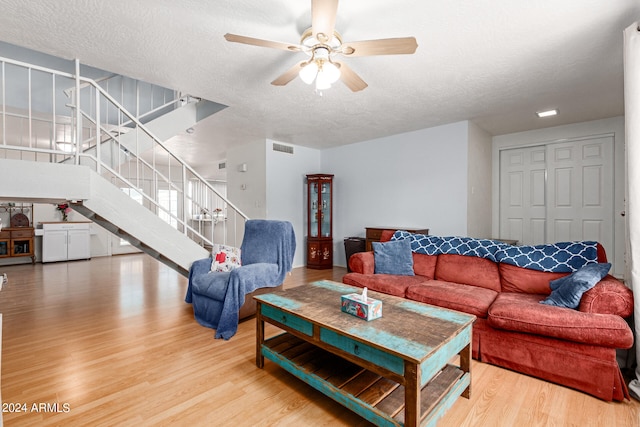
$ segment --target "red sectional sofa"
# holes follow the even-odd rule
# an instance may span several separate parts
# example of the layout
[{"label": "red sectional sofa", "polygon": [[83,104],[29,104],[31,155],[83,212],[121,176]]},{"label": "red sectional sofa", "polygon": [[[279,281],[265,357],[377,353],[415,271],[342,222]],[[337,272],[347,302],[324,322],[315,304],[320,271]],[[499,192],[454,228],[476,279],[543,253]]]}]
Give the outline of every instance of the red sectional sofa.
[{"label": "red sectional sofa", "polygon": [[[431,255],[412,253],[414,276],[374,274],[374,252],[361,252],[350,256],[349,265],[352,272],[343,277],[344,283],[410,299],[475,315],[477,319],[473,328],[472,353],[475,359],[503,367],[582,391],[607,401],[629,398],[628,391],[616,359],[616,349],[630,348],[633,344],[633,334],[625,319],[633,313],[633,293],[621,282],[609,274],[583,295],[577,310],[540,304],[551,292],[549,281],[569,274],[537,271],[472,256],[449,254]],[[598,262],[606,262],[606,256],[602,247],[598,244]],[[390,240],[393,230],[383,232],[382,241]]]}]

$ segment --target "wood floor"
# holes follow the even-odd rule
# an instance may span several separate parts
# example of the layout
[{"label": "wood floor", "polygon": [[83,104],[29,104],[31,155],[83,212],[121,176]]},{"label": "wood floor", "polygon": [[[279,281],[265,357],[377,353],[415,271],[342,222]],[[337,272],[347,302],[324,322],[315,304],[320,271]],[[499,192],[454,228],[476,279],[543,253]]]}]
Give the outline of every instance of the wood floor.
[{"label": "wood floor", "polygon": [[[193,426],[367,426],[367,422],[319,393],[268,361],[262,370],[255,366],[255,323],[253,319],[241,323],[238,334],[228,341],[214,339],[212,330],[199,326],[193,318],[191,306],[183,302],[187,280],[143,253],[73,262],[0,267],[0,273],[7,273],[8,282],[0,293],[0,311],[3,315],[1,382],[5,426],[148,426],[152,425]],[[470,400],[460,398],[440,422],[442,426],[640,426],[640,402],[606,403],[585,394],[493,366],[473,361],[472,369],[472,396]],[[324,278],[340,280],[346,269],[322,271],[297,268],[285,283],[285,288]],[[266,334],[274,334],[277,330],[269,326]]]}]

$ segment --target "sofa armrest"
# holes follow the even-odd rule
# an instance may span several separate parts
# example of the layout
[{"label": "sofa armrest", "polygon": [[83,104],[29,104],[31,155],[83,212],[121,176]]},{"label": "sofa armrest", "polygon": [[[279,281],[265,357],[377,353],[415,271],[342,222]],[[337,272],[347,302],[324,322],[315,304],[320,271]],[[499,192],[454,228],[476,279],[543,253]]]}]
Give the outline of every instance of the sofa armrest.
[{"label": "sofa armrest", "polygon": [[372,250],[367,252],[359,252],[355,253],[350,257],[349,262],[349,267],[352,272],[366,274],[374,274],[374,269],[375,265],[374,258],[374,254]]},{"label": "sofa armrest", "polygon": [[631,290],[625,286],[622,282],[610,275],[609,274],[591,289],[583,294],[579,307],[579,311],[588,313],[613,314],[626,318],[632,314],[634,309],[634,303],[633,294]]},{"label": "sofa armrest", "polygon": [[203,259],[197,260],[192,263],[190,270],[192,275],[198,275],[207,273],[211,270],[212,258],[208,257]]}]

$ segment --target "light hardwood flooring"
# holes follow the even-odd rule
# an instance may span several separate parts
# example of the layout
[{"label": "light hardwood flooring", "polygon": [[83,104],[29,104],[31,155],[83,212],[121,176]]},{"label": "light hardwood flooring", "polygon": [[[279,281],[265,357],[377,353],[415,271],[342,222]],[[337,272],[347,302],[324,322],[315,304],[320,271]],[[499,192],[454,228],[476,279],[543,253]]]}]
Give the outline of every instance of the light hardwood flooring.
[{"label": "light hardwood flooring", "polygon": [[[251,319],[240,324],[238,334],[228,341],[214,339],[212,330],[202,327],[194,320],[191,306],[183,302],[187,279],[147,256],[141,254],[98,258],[87,261],[0,267],[0,273],[8,273],[8,282],[0,293],[0,311],[3,315],[1,381],[5,426],[131,426],[169,425],[182,426],[367,426],[367,422],[268,361],[263,370],[255,367],[255,321]],[[472,395],[470,400],[460,398],[440,422],[440,426],[640,426],[640,403],[636,400],[619,403],[606,403],[585,394],[493,366],[474,361],[472,367]],[[346,269],[312,270],[297,268],[285,283],[285,288],[324,278],[340,280]],[[268,326],[267,334],[276,332],[275,328]]]}]

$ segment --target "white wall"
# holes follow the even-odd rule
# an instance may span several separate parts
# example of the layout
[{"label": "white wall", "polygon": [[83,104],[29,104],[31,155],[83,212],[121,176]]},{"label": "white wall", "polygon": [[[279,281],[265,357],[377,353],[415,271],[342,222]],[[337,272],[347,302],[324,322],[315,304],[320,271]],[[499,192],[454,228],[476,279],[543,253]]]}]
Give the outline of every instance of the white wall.
[{"label": "white wall", "polygon": [[624,194],[625,188],[625,158],[624,149],[625,133],[624,116],[553,127],[503,135],[493,137],[493,145],[492,154],[494,167],[492,182],[493,206],[494,217],[492,226],[494,233],[498,234],[499,226],[499,156],[500,150],[505,148],[541,144],[560,141],[566,139],[608,134],[614,134],[614,235],[614,254],[608,254],[610,258],[615,256],[615,261],[613,269],[616,276],[622,277],[624,273],[625,247],[626,236],[624,218],[620,214],[625,208]]},{"label": "white wall", "polygon": [[[294,154],[273,151],[274,140],[268,140],[252,143],[231,149],[227,153],[227,194],[229,199],[250,218],[255,219],[261,218],[290,221],[295,229],[297,246],[293,266],[297,267],[305,265],[306,229],[306,210],[305,175],[320,172],[320,150],[278,142],[276,143],[293,147]],[[247,172],[240,172],[238,167],[243,164],[247,164]]]},{"label": "white wall", "polygon": [[[290,221],[294,227],[297,247],[293,265],[297,267],[305,265],[306,227],[306,213],[305,174],[320,172],[320,150],[278,142],[276,143],[293,147],[294,154],[273,151],[274,140],[268,139],[264,141],[257,141],[228,150],[226,162],[227,196],[233,203],[251,219],[273,219]],[[240,172],[239,167],[246,163],[246,172]]]},{"label": "white wall", "polygon": [[367,226],[417,227],[430,229],[430,233],[442,235],[467,235],[468,121],[450,124],[324,150],[321,153],[321,172],[334,174],[334,265],[346,266],[343,239],[350,236],[363,237]]},{"label": "white wall", "polygon": [[[265,141],[256,141],[229,149],[227,153],[227,160],[226,164],[227,176],[227,191],[228,199],[250,218],[255,219],[266,218],[266,166]],[[246,164],[246,172],[239,171],[239,166]]]},{"label": "white wall", "polygon": [[492,165],[492,140],[491,135],[473,123],[469,121],[468,152],[468,175],[467,179],[468,185],[467,230],[466,235],[471,237],[486,238],[492,237],[492,207],[491,203]]},{"label": "white wall", "polygon": [[288,144],[277,143],[293,147],[293,154],[273,151],[272,146],[275,141],[267,140],[266,149],[267,177],[267,219],[291,221],[296,234],[296,249],[293,266],[297,267],[305,265],[306,243],[306,231],[307,227],[306,216],[306,174],[320,173],[320,150]]}]

